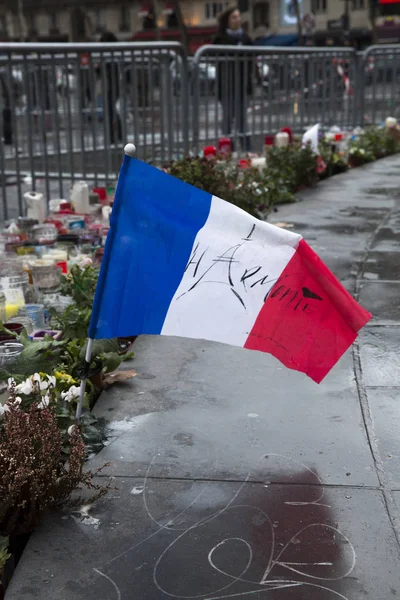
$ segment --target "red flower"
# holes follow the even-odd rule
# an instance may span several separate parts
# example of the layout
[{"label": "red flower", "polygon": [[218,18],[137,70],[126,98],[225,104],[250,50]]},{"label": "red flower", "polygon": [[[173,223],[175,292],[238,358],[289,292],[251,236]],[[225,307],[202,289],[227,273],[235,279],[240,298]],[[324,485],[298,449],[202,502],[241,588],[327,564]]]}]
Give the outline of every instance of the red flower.
[{"label": "red flower", "polygon": [[318,156],[317,161],[317,173],[320,174],[324,172],[326,170],[327,166],[322,157],[320,156]]}]

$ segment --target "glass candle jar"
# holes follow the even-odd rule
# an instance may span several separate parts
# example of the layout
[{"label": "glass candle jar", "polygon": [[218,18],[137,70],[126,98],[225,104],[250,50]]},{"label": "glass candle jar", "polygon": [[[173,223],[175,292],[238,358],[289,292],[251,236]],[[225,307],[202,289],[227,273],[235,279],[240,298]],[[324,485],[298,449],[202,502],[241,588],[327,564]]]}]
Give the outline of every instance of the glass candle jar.
[{"label": "glass candle jar", "polygon": [[68,274],[68,252],[64,249],[50,249],[43,254],[43,259],[48,260],[46,259],[54,260],[56,264],[61,270],[63,274]]},{"label": "glass candle jar", "polygon": [[57,240],[58,234],[58,230],[54,225],[50,224],[44,224],[42,225],[37,225],[32,228],[32,237],[34,241],[40,244],[44,244],[54,242]]},{"label": "glass candle jar", "polygon": [[8,275],[0,276],[0,289],[6,297],[5,311],[6,313],[6,320],[17,315],[18,313],[18,309],[25,304],[26,300],[29,295],[29,281],[27,273],[23,272],[17,275]]},{"label": "glass candle jar", "polygon": [[23,344],[16,342],[7,341],[3,342],[0,342],[0,366],[7,365],[12,365],[12,363],[17,361],[24,348]]},{"label": "glass candle jar", "polygon": [[55,248],[53,249],[48,249],[48,251],[43,254],[43,259],[49,259],[54,261],[57,262],[67,261],[68,259],[68,252],[64,249]]},{"label": "glass candle jar", "polygon": [[44,306],[40,304],[25,304],[25,306],[21,307],[18,312],[18,316],[26,317],[31,320],[35,329],[42,329],[45,327],[44,310]]},{"label": "glass candle jar", "polygon": [[15,336],[20,335],[22,332],[24,327],[23,325],[17,317],[14,317],[6,322],[4,325],[4,328]]},{"label": "glass candle jar", "polygon": [[8,320],[7,329],[10,329],[11,326],[15,324],[16,325],[21,325],[28,335],[32,334],[35,328],[33,322],[30,317],[18,315],[17,317],[14,317]]},{"label": "glass candle jar", "polygon": [[32,262],[30,266],[32,275],[33,285],[39,294],[54,293],[58,288],[60,284],[61,274],[61,270],[55,263],[55,262],[43,260],[37,260],[39,261]]},{"label": "glass candle jar", "polygon": [[74,300],[68,296],[61,296],[60,293],[52,296],[48,295],[48,300],[46,303],[46,308],[53,308],[57,313],[61,313],[65,311],[70,305],[74,304]]}]

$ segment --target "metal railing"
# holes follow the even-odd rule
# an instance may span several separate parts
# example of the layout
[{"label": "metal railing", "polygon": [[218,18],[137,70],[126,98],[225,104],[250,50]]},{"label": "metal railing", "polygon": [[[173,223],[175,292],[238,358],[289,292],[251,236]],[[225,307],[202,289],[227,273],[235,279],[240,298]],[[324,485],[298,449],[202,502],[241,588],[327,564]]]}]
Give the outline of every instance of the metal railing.
[{"label": "metal railing", "polygon": [[[0,147],[0,183],[2,195],[3,220],[25,211],[22,200],[25,179],[29,188],[35,190],[40,184],[46,195],[67,196],[70,183],[77,179],[85,179],[97,186],[115,180],[120,166],[123,146],[128,141],[134,141],[138,148],[138,156],[146,160],[164,162],[188,151],[188,103],[186,89],[186,71],[183,51],[180,43],[57,44],[0,44],[0,97],[2,101]],[[172,102],[173,73],[181,82],[182,94]],[[15,182],[16,189],[8,190],[9,182]],[[15,195],[9,203],[6,198],[11,193]]]},{"label": "metal railing", "polygon": [[1,189],[0,222],[24,213],[23,192],[34,190],[44,191],[47,198],[68,197],[70,184],[76,179],[85,179],[95,186],[105,185],[116,180],[125,142],[135,142],[140,158],[158,165],[192,151],[197,152],[225,135],[232,139],[236,150],[262,150],[264,137],[288,125],[298,134],[317,122],[327,127],[334,125],[345,127],[381,122],[388,116],[400,116],[397,100],[400,89],[400,46],[375,46],[360,54],[345,48],[300,48],[204,46],[189,60],[178,42],[150,43],[78,44],[0,44],[0,185]]},{"label": "metal railing", "polygon": [[361,96],[360,113],[363,117],[363,122],[367,124],[381,123],[389,115],[400,119],[400,105],[398,100],[400,92],[400,45],[372,46],[365,51],[363,55],[360,69],[362,76],[362,87]]},{"label": "metal railing", "polygon": [[[349,83],[356,80],[357,56],[355,50],[340,48],[323,49],[231,46],[208,45],[200,48],[194,58],[196,87],[193,122],[196,126],[194,140],[196,149],[205,144],[213,143],[222,134],[233,138],[236,149],[251,150],[253,142],[256,147],[262,147],[261,139],[267,133],[274,133],[283,126],[289,126],[300,132],[309,125],[319,122],[323,125],[351,126],[356,120],[356,98]],[[202,94],[201,85],[203,72],[213,72],[215,79],[214,96]],[[233,121],[236,121],[236,128],[232,129]]]}]

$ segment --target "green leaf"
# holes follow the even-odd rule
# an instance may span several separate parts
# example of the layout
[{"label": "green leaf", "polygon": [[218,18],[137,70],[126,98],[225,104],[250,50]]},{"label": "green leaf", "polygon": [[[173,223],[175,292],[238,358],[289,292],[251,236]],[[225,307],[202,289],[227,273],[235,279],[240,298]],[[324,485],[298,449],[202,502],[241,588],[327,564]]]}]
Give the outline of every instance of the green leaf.
[{"label": "green leaf", "polygon": [[75,302],[79,310],[87,309],[91,310],[93,303],[94,295],[98,279],[99,270],[98,267],[88,266],[82,268],[76,265],[71,269],[70,273],[62,278],[61,289],[61,294],[72,297]]},{"label": "green leaf", "polygon": [[[92,352],[93,357],[100,355],[104,353],[119,353],[119,347],[117,339],[100,339],[98,340],[94,340]],[[86,342],[81,350],[80,356],[83,360],[86,354],[87,342]]]},{"label": "green leaf", "polygon": [[122,362],[125,362],[133,359],[135,354],[133,351],[128,353],[127,353],[121,356]]},{"label": "green leaf", "polygon": [[7,561],[11,556],[11,555],[8,551],[9,538],[7,537],[0,536],[0,574],[1,574]]},{"label": "green leaf", "polygon": [[16,334],[5,328],[3,323],[0,319],[0,332],[5,333],[8,335],[13,337],[17,337],[17,334]]},{"label": "green leaf", "polygon": [[109,373],[115,371],[119,367],[122,362],[122,357],[118,354],[114,352],[108,352],[100,354],[100,358],[103,363],[103,373]]},{"label": "green leaf", "polygon": [[36,372],[42,372],[51,373],[55,367],[61,363],[62,351],[65,346],[65,342],[58,342],[53,340],[49,341],[35,342],[25,340],[23,350],[16,361],[7,366],[7,369],[0,369],[0,377],[3,381],[10,376],[25,379]]},{"label": "green leaf", "polygon": [[81,423],[83,423],[85,425],[93,425],[99,422],[100,420],[93,415],[93,413],[89,412],[84,412],[81,418]]},{"label": "green leaf", "polygon": [[7,550],[9,542],[9,538],[8,537],[0,536],[0,551],[4,551]]},{"label": "green leaf", "polygon": [[83,437],[84,439],[88,444],[101,442],[103,439],[103,435],[101,431],[97,428],[91,425],[90,426],[84,427],[83,430]]}]

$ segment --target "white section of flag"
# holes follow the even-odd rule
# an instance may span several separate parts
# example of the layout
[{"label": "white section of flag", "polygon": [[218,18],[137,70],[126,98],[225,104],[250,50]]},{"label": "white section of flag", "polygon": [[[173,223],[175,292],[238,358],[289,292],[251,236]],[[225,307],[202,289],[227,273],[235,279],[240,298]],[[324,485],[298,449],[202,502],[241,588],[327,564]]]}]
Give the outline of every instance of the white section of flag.
[{"label": "white section of flag", "polygon": [[245,213],[233,205],[213,196],[209,215],[205,224],[196,237],[187,269],[171,302],[162,330],[161,334],[219,341],[238,346],[243,346],[264,303],[266,295],[274,285],[294,254],[302,237],[259,220]]}]

